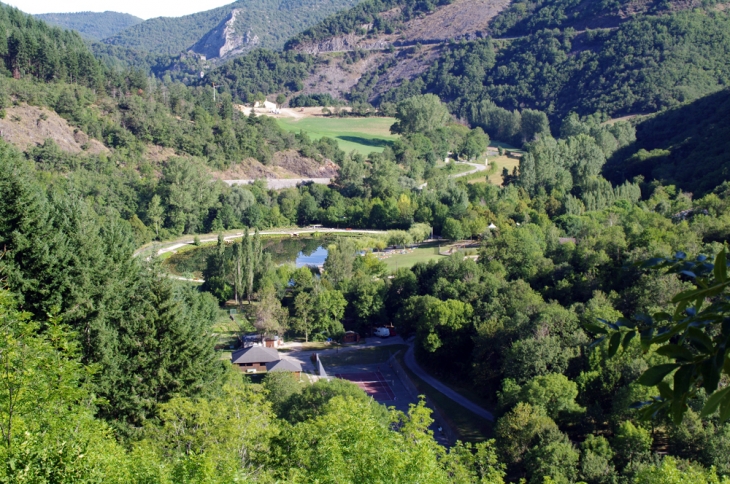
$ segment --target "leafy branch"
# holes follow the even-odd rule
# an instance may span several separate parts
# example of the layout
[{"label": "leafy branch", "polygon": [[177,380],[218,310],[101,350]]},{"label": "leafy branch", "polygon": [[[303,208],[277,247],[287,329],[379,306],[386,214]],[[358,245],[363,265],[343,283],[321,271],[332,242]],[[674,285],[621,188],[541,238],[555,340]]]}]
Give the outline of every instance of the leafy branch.
[{"label": "leafy branch", "polygon": [[655,352],[674,361],[653,366],[645,371],[637,380],[638,384],[658,388],[659,395],[648,401],[635,403],[632,407],[640,409],[640,418],[649,419],[668,414],[675,423],[680,423],[687,409],[687,402],[696,396],[701,388],[709,395],[700,415],[707,418],[719,409],[720,421],[730,419],[730,386],[720,387],[722,375],[730,375],[730,297],[725,293],[729,284],[727,255],[724,248],[716,257],[713,263],[703,254],[692,260],[687,259],[686,254],[679,252],[670,258],[655,258],[636,264],[641,268],[657,270],[661,269],[684,276],[693,282],[695,288],[677,294],[671,301],[677,305],[673,315],[661,311],[651,316],[640,314],[631,319],[621,318],[614,322],[599,319],[597,323],[585,325],[587,330],[599,336],[589,347],[595,347],[608,339],[609,357],[613,357],[621,347],[625,349],[638,334],[644,353],[657,346]]}]

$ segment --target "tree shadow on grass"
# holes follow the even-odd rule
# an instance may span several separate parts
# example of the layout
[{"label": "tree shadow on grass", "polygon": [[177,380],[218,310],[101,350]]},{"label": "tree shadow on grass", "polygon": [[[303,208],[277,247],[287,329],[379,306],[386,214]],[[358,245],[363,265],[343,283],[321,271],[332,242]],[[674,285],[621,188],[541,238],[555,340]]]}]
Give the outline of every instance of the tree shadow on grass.
[{"label": "tree shadow on grass", "polygon": [[392,145],[392,141],[383,139],[376,138],[374,139],[355,136],[337,136],[337,140],[338,139],[355,143],[360,144],[366,146],[383,148]]}]

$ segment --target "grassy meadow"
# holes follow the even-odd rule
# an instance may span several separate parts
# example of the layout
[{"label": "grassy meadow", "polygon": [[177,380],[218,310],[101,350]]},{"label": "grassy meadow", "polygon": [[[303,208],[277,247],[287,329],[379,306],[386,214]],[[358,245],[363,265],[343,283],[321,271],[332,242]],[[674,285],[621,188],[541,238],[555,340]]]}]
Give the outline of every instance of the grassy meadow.
[{"label": "grassy meadow", "polygon": [[356,118],[321,117],[309,117],[301,119],[284,118],[278,119],[279,124],[283,129],[293,132],[306,131],[312,139],[318,139],[326,136],[337,140],[341,149],[347,152],[354,151],[366,155],[372,152],[382,152],[387,145],[398,137],[390,133],[390,126],[395,122],[394,118],[378,117]]}]

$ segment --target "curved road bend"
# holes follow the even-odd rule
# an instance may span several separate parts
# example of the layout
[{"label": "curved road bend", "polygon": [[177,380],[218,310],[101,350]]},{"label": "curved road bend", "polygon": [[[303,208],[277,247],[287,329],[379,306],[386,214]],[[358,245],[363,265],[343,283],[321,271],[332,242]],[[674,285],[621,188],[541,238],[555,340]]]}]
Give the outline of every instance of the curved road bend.
[{"label": "curved road bend", "polygon": [[448,387],[431,376],[421,368],[415,360],[413,348],[413,342],[409,346],[404,359],[406,366],[428,384],[447,397],[478,416],[490,421],[494,421],[493,414],[472,402],[458,393]]},{"label": "curved road bend", "polygon": [[[487,164],[483,164],[467,162],[459,162],[453,161],[453,163],[458,164],[462,164],[469,165],[473,167],[471,170],[464,172],[456,174],[449,175],[448,178],[457,178],[473,174],[482,171],[486,171],[488,168]],[[417,188],[421,190],[427,186],[427,182],[425,182],[417,187]]]}]

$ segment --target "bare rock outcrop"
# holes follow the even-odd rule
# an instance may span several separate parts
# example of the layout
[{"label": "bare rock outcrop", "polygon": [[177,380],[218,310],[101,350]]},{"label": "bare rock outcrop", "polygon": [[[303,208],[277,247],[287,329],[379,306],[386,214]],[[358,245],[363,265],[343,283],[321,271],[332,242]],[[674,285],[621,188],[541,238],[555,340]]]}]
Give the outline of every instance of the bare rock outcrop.
[{"label": "bare rock outcrop", "polygon": [[0,122],[0,136],[7,142],[14,145],[24,151],[35,146],[43,144],[47,139],[53,140],[62,151],[74,154],[85,152],[91,154],[106,153],[110,151],[99,141],[89,137],[83,132],[69,125],[67,121],[53,111],[40,107],[23,105],[7,108],[5,116]]},{"label": "bare rock outcrop", "polygon": [[285,179],[320,178],[327,179],[335,177],[339,171],[339,166],[330,160],[325,159],[321,162],[304,156],[294,150],[288,150],[275,153],[271,161],[267,166],[252,158],[245,159],[222,172],[213,172],[212,175],[215,179],[226,180],[253,179]]},{"label": "bare rock outcrop", "polygon": [[337,36],[318,43],[302,44],[297,50],[313,55],[321,53],[349,51],[356,50],[380,50],[387,49],[392,43],[384,38],[374,39],[367,39],[360,35],[353,33],[345,35]]},{"label": "bare rock outcrop", "polygon": [[239,9],[233,9],[228,17],[191,47],[190,51],[204,56],[208,59],[221,58],[229,57],[244,52],[253,48],[260,43],[258,36],[252,35],[249,29],[245,34],[240,33],[243,29],[237,23],[237,19],[242,10]]},{"label": "bare rock outcrop", "polygon": [[294,150],[285,150],[287,151],[277,152],[273,157],[273,165],[301,177],[322,178],[334,177],[338,174],[339,168],[335,163],[329,160],[325,160],[321,163],[313,159],[305,157]]}]

